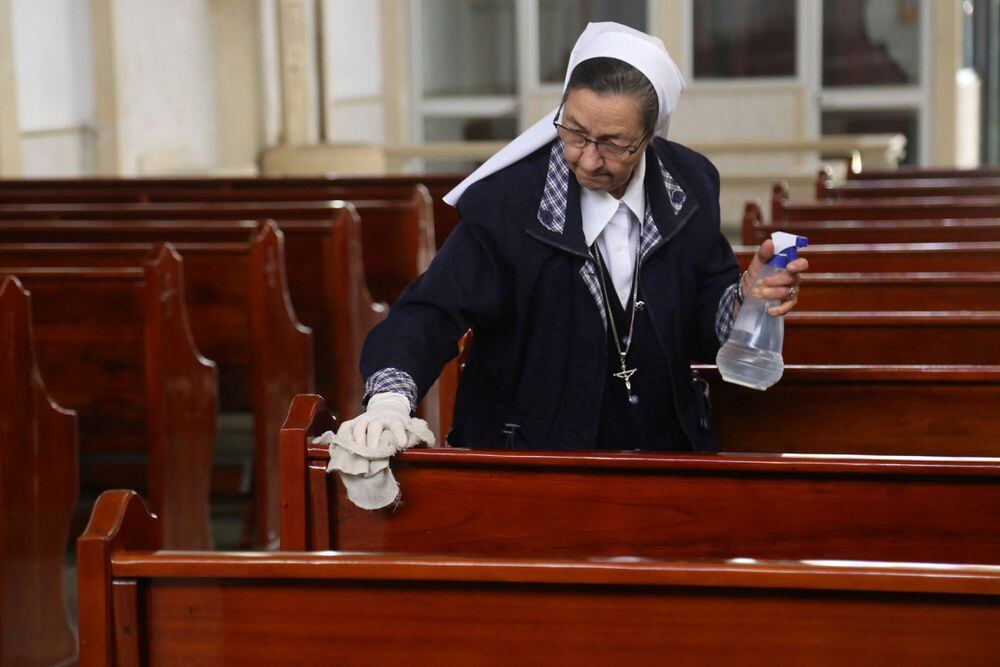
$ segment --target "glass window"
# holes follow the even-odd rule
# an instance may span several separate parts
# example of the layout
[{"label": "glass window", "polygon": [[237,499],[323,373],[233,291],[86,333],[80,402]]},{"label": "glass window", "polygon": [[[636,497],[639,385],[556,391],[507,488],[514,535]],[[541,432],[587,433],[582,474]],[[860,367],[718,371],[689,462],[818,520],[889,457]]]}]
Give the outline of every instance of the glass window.
[{"label": "glass window", "polygon": [[614,21],[642,31],[647,31],[647,2],[643,0],[538,0],[539,20],[539,78],[542,83],[563,83],[570,53],[577,38],[589,22]]},{"label": "glass window", "polygon": [[826,0],[823,5],[823,87],[886,85],[914,85],[919,83],[920,33],[919,0]]},{"label": "glass window", "polygon": [[901,164],[916,164],[919,153],[917,109],[880,109],[878,110],[847,110],[827,111],[822,113],[821,130],[823,135],[860,134],[886,134],[899,133],[905,135],[907,139],[906,152]]},{"label": "glass window", "polygon": [[[498,117],[436,117],[426,118],[424,122],[425,141],[432,142],[474,141],[489,140],[509,140],[517,135],[517,118],[513,116]],[[429,158],[425,160],[423,171],[430,173],[469,173],[479,166],[482,162]]]},{"label": "glass window", "polygon": [[509,95],[515,93],[516,81],[515,17],[513,0],[423,0],[422,8],[424,97],[487,95]]},{"label": "glass window", "polygon": [[694,77],[702,78],[792,77],[796,75],[796,0],[694,0]]}]

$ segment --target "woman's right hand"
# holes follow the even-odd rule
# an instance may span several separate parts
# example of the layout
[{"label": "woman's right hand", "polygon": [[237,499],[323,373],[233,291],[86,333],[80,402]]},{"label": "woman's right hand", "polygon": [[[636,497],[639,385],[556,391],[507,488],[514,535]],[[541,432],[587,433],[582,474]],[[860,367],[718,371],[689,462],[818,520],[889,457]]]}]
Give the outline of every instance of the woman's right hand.
[{"label": "woman's right hand", "polygon": [[343,425],[349,427],[353,439],[358,446],[366,446],[371,449],[376,448],[382,432],[388,429],[395,437],[398,444],[403,445],[407,442],[406,427],[411,417],[409,399],[403,394],[392,392],[385,392],[372,395],[364,412]]}]

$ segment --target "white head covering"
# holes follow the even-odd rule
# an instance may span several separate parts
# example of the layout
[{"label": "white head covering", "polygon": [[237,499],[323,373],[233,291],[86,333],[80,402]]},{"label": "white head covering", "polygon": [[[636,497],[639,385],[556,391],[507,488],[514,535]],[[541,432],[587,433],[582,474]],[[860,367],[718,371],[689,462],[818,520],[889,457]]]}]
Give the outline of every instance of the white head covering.
[{"label": "white head covering", "polygon": [[[633,66],[647,77],[656,91],[659,109],[656,127],[657,132],[665,137],[670,117],[685,86],[683,77],[660,39],[618,23],[616,22],[590,23],[578,39],[571,53],[564,83],[564,94],[573,70],[581,62],[590,58],[607,57],[619,59]],[[552,111],[494,155],[444,197],[445,202],[454,206],[468,186],[510,165],[551,142],[557,136],[553,124],[558,108]]]}]

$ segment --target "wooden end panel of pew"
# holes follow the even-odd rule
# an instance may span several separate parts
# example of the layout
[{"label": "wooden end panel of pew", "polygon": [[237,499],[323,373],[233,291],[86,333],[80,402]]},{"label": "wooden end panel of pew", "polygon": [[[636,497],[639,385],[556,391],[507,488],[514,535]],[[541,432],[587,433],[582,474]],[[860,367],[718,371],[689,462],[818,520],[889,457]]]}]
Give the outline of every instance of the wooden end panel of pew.
[{"label": "wooden end panel of pew", "polygon": [[297,397],[282,436],[282,548],[530,557],[766,558],[959,562],[997,564],[1000,558],[1000,515],[981,511],[1000,502],[1000,459],[981,462],[840,458],[791,459],[775,455],[723,455],[474,451],[455,449],[411,451],[396,457],[391,465],[402,490],[402,502],[395,508],[370,512],[351,505],[338,478],[325,472],[329,457],[325,448],[311,446],[312,438],[330,427],[319,397]]},{"label": "wooden end panel of pew", "polygon": [[82,666],[156,664],[235,664],[271,662],[286,664],[581,664],[772,664],[786,662],[833,666],[860,660],[882,665],[991,664],[1000,658],[994,630],[1000,619],[1000,571],[994,567],[782,562],[735,563],[715,560],[696,562],[656,561],[620,563],[582,560],[529,560],[302,553],[186,553],[155,551],[155,522],[134,494],[111,491],[100,499],[87,531],[78,544]]},{"label": "wooden end panel of pew", "polygon": [[283,235],[272,221],[264,225],[254,241],[251,251],[251,265],[261,270],[252,270],[249,278],[251,295],[250,308],[252,347],[256,352],[252,365],[255,424],[254,461],[256,535],[255,540],[258,545],[275,545],[279,537],[279,439],[281,426],[295,395],[314,391],[314,368],[312,331],[298,323],[288,297]]},{"label": "wooden end panel of pew", "polygon": [[[713,431],[723,452],[760,452],[827,455],[832,454],[973,457],[1000,457],[1000,424],[995,415],[1000,399],[1000,366],[786,366],[780,382],[763,392],[723,382],[715,366],[698,366],[697,370],[710,384]],[[778,416],[776,428],[762,426],[762,416]]]},{"label": "wooden end panel of pew", "polygon": [[784,361],[790,364],[919,364],[962,365],[969,364],[1000,365],[1000,349],[996,344],[1000,312],[930,312],[889,311],[877,312],[844,311],[840,312],[793,312],[785,316]]},{"label": "wooden end panel of pew", "polygon": [[17,274],[34,295],[34,320],[39,363],[55,399],[79,412],[82,482],[92,489],[106,483],[110,473],[142,469],[153,506],[164,513],[165,544],[188,548],[209,547],[208,497],[217,404],[215,365],[201,356],[193,344],[184,306],[181,259],[167,246],[142,269],[0,269],[0,274]]},{"label": "wooden end panel of pew", "polygon": [[180,548],[211,548],[208,508],[218,406],[217,391],[218,382],[215,364],[201,355],[195,344],[188,320],[184,299],[185,289],[181,257],[169,246],[162,249],[157,261],[146,266],[145,315],[146,339],[150,343],[146,348],[146,390],[150,403],[150,417],[147,423],[150,442],[149,455],[150,480],[150,496],[153,507],[162,509],[165,546]]},{"label": "wooden end panel of pew", "polygon": [[58,406],[48,394],[36,363],[32,333],[31,298],[15,277],[0,280],[0,470],[0,663],[15,665],[63,664],[74,660],[77,654],[76,637],[67,611],[63,571],[71,516],[78,497],[78,445],[76,415]]}]

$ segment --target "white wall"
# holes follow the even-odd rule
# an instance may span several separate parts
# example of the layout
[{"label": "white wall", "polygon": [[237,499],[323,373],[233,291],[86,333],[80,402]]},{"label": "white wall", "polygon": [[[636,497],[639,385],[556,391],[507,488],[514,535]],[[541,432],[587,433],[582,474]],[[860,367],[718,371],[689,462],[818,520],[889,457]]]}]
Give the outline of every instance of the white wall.
[{"label": "white wall", "polygon": [[217,164],[213,50],[210,7],[207,0],[126,0],[118,4],[117,27],[118,101],[119,169],[122,175],[194,172],[213,168]]},{"label": "white wall", "polygon": [[89,20],[89,3],[78,0],[14,0],[11,5],[18,111],[22,151],[22,173],[27,176],[72,176],[90,173],[93,169],[93,132],[94,108],[91,46]]}]

